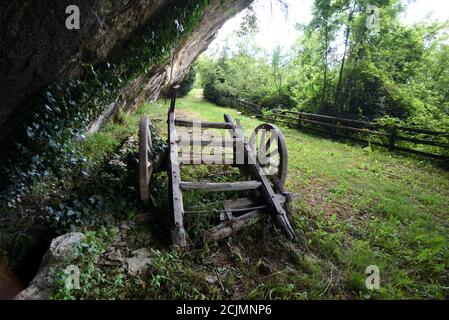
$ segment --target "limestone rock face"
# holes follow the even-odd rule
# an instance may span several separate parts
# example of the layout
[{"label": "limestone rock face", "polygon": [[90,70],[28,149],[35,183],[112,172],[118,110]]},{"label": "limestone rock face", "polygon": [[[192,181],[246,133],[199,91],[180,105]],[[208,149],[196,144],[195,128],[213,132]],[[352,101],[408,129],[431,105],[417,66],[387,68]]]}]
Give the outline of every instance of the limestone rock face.
[{"label": "limestone rock face", "polygon": [[[79,7],[82,27],[78,30],[68,30],[65,26],[67,6],[74,4],[72,0],[16,0],[0,2],[0,129],[0,145],[16,126],[17,127],[25,113],[33,108],[33,98],[54,81],[62,82],[79,71],[80,59],[93,63],[104,61],[112,51],[117,52],[126,40],[141,27],[148,23],[162,11],[173,5],[173,0],[77,0],[75,4]],[[175,50],[169,63],[164,66],[155,66],[147,73],[142,75],[124,90],[117,101],[106,108],[105,112],[91,128],[97,128],[121,107],[130,108],[146,99],[156,99],[161,91],[184,77],[191,64],[213,39],[218,29],[233,15],[248,6],[253,0],[212,0],[195,30]]]},{"label": "limestone rock face", "polygon": [[28,287],[15,296],[14,300],[47,300],[51,297],[53,282],[52,277],[54,268],[61,265],[65,259],[75,259],[77,254],[77,245],[85,239],[85,235],[78,232],[69,233],[56,238],[52,241],[49,249],[43,258],[38,272],[34,279],[30,283]]},{"label": "limestone rock face", "polygon": [[80,20],[83,27],[78,30],[68,30],[65,25],[67,16],[65,8],[75,3],[70,0],[62,0],[58,1],[48,0],[35,1],[31,0],[0,1],[0,128],[0,141],[11,131],[20,119],[20,113],[31,107],[26,101],[31,96],[36,94],[55,79],[72,75],[79,65],[79,59],[83,57],[94,63],[105,58],[112,49],[116,47],[141,25],[147,21],[165,6],[170,4],[171,0],[119,0],[115,1],[105,0],[77,0],[76,4],[80,10]]},{"label": "limestone rock face", "polygon": [[101,116],[90,124],[88,131],[95,131],[110,119],[120,108],[127,110],[137,107],[146,101],[153,101],[157,99],[161,93],[183,80],[193,63],[201,53],[205,51],[209,45],[215,38],[219,30],[227,20],[235,14],[241,11],[251,4],[254,0],[212,0],[211,3],[204,13],[198,25],[189,37],[182,41],[172,54],[170,61],[165,66],[155,66],[147,73],[141,74],[134,82],[124,89],[120,97],[104,111]]}]

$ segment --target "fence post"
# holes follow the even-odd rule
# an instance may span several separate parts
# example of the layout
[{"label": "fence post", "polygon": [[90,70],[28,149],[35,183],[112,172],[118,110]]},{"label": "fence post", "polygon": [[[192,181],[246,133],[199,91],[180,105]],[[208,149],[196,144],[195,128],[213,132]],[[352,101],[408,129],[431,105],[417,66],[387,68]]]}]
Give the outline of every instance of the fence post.
[{"label": "fence post", "polygon": [[332,124],[335,126],[331,129],[332,135],[333,137],[334,135],[334,137],[338,135],[337,126],[336,128],[337,124],[337,120],[338,119],[334,118],[332,120]]},{"label": "fence post", "polygon": [[304,124],[302,120],[303,116],[301,113],[298,113],[298,128],[300,128],[304,126]]},{"label": "fence post", "polygon": [[396,138],[397,134],[397,128],[395,126],[391,126],[393,127],[390,127],[389,146],[389,150],[392,151],[395,149]]},{"label": "fence post", "polygon": [[180,85],[176,85],[172,88],[172,92],[170,104],[170,112],[173,112],[175,110],[177,94],[179,89]]},{"label": "fence post", "polygon": [[340,128],[341,122],[338,120],[337,119],[336,126],[337,124],[336,133],[337,137],[341,136],[340,135]]}]

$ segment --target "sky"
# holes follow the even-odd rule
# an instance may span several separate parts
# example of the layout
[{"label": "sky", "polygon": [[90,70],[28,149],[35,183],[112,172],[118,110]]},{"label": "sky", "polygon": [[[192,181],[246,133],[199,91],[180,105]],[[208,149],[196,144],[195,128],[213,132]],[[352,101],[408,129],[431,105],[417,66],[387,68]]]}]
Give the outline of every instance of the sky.
[{"label": "sky", "polygon": [[[259,31],[255,37],[255,44],[271,53],[278,44],[285,49],[291,46],[300,34],[294,27],[297,23],[306,24],[312,19],[311,11],[313,0],[284,0],[289,6],[287,17],[279,5],[275,0],[255,0],[255,8],[259,23]],[[412,24],[430,19],[443,22],[449,20],[449,0],[418,0],[414,1],[406,0],[402,0],[406,3],[409,3],[407,11],[401,18],[402,22],[406,24]],[[242,12],[235,17],[226,22],[226,23],[219,32],[217,37],[209,47],[207,54],[212,56],[225,40],[233,34],[239,27],[245,12]]]}]

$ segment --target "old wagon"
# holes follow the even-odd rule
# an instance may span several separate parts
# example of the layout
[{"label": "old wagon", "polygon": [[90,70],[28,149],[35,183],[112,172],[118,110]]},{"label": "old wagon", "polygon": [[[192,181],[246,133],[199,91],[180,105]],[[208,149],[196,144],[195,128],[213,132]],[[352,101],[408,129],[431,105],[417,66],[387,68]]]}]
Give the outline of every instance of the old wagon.
[{"label": "old wagon", "polygon": [[[171,99],[168,115],[168,149],[162,159],[166,159],[166,167],[169,179],[169,193],[172,227],[172,244],[182,247],[188,246],[187,236],[184,225],[184,211],[183,193],[192,190],[202,190],[206,192],[216,192],[250,190],[251,197],[235,199],[224,202],[224,207],[219,216],[220,223],[203,233],[202,240],[216,240],[229,236],[258,221],[268,214],[272,217],[273,221],[284,233],[288,239],[295,239],[295,233],[290,223],[288,209],[294,195],[286,191],[284,185],[287,177],[288,157],[287,147],[282,132],[274,125],[267,123],[257,126],[246,142],[239,119],[235,121],[228,115],[224,114],[224,122],[202,122],[194,120],[176,118],[176,86]],[[147,203],[149,197],[149,186],[153,171],[157,169],[154,161],[149,120],[147,116],[143,116],[140,121],[139,142],[139,182],[141,199]],[[190,165],[200,165],[203,164],[218,164],[231,165],[238,168],[242,177],[242,181],[226,182],[182,181],[180,167]],[[232,156],[227,158],[221,163],[217,161],[217,157],[211,159],[211,154],[201,151],[211,146],[231,151]],[[209,129],[227,131],[230,138],[226,138],[224,133],[221,137],[212,139],[203,133]],[[187,133],[180,137],[177,132],[180,127],[188,128]],[[180,158],[180,149],[183,149],[183,156]],[[187,147],[189,152],[185,152]],[[195,153],[195,149],[200,151]]]}]

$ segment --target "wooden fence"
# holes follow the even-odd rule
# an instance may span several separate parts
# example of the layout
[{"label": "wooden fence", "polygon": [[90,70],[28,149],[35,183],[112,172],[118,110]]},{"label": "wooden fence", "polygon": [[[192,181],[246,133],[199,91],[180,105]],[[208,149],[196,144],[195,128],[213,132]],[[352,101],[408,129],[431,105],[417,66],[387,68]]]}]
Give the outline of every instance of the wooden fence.
[{"label": "wooden fence", "polygon": [[288,126],[311,131],[337,138],[343,138],[385,147],[392,151],[396,150],[439,159],[449,160],[449,132],[433,131],[433,130],[394,125],[387,125],[374,122],[361,121],[323,115],[288,110],[276,109],[269,113],[264,115],[260,106],[242,99],[238,99],[234,102],[234,106],[242,112],[262,118],[268,121],[281,123]]}]

